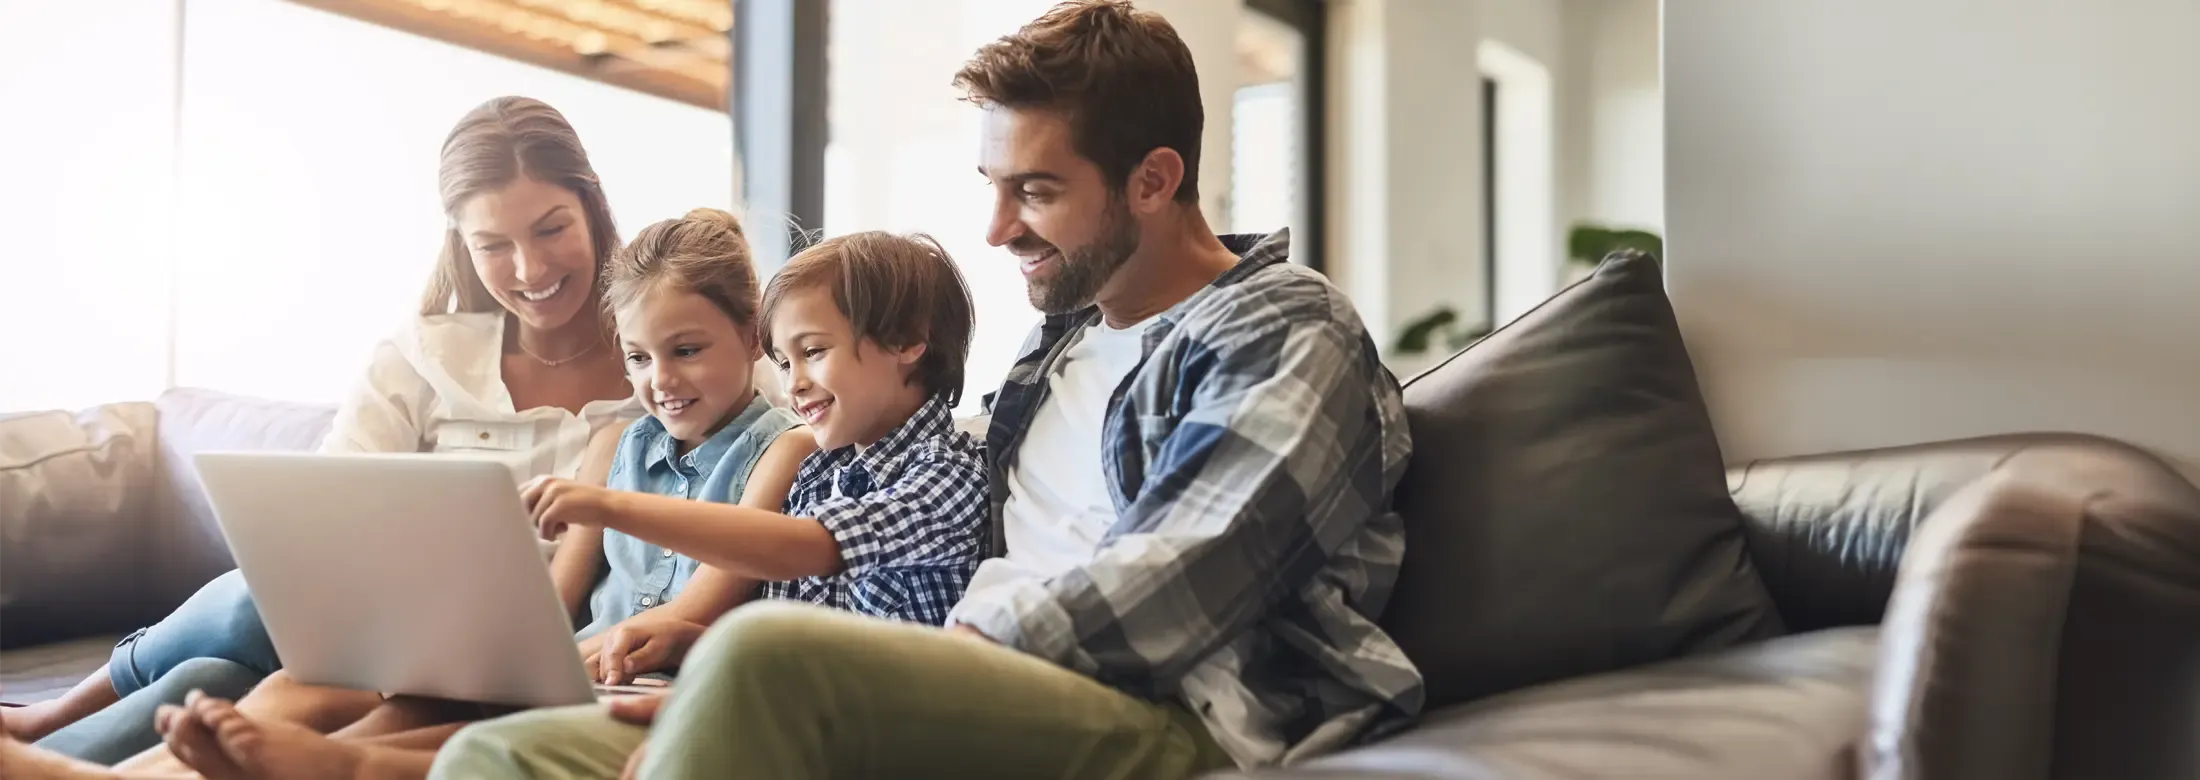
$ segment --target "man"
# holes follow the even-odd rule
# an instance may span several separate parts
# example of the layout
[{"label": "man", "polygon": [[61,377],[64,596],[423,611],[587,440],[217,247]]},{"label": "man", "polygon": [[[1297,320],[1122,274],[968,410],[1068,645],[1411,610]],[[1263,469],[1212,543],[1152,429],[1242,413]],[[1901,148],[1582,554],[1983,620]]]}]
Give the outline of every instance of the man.
[{"label": "man", "polygon": [[[980,171],[998,191],[988,239],[1019,257],[1033,304],[1048,315],[994,401],[988,439],[994,550],[942,630],[767,603],[736,610],[693,649],[671,699],[624,703],[616,716],[655,724],[639,773],[646,777],[1187,777],[1218,768],[1283,763],[1376,735],[1418,714],[1423,686],[1416,670],[1374,622],[1394,581],[1404,541],[1390,498],[1410,450],[1398,391],[1348,300],[1318,275],[1287,262],[1288,235],[1217,238],[1196,206],[1202,113],[1191,55],[1166,21],[1117,1],[1068,2],[976,54],[954,80],[986,112]],[[611,775],[646,735],[591,711],[523,715],[463,731],[444,751],[436,772],[444,777]]]}]

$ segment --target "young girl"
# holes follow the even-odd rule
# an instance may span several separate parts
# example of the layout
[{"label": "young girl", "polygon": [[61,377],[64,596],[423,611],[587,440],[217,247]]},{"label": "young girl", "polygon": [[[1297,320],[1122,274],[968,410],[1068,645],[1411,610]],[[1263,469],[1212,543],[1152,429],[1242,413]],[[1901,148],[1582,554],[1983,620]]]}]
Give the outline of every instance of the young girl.
[{"label": "young girl", "polygon": [[[757,327],[758,285],[741,228],[731,214],[701,209],[647,228],[607,266],[604,307],[616,321],[626,374],[636,399],[649,414],[627,428],[595,437],[590,456],[608,461],[611,489],[776,510],[783,505],[803,460],[817,449],[814,438],[789,411],[774,407],[755,390],[754,369],[761,354]],[[560,546],[579,542],[602,551],[597,565],[610,568],[587,600],[590,622],[577,633],[580,651],[594,676],[609,683],[672,669],[710,622],[756,593],[757,583],[619,532],[575,526]],[[178,708],[164,708],[157,721],[175,758],[212,776],[315,777],[426,773],[435,747],[465,720],[485,713],[480,706],[397,697],[334,734],[407,749],[367,752],[359,741],[323,738],[317,729],[336,725],[310,718],[250,720],[250,762],[230,759],[203,721]],[[116,776],[110,771],[11,743],[0,743],[0,777],[17,778]],[[187,767],[158,766],[126,771],[128,776],[168,776]],[[215,700],[193,695],[189,704],[204,707]]]}]

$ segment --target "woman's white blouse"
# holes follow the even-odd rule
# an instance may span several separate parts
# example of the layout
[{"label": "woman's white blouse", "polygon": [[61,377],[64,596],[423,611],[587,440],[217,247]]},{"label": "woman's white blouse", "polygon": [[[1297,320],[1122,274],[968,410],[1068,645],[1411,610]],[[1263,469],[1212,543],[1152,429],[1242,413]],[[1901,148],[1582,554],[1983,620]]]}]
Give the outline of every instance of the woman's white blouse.
[{"label": "woman's white blouse", "polygon": [[331,431],[320,447],[323,452],[435,452],[488,457],[505,463],[520,482],[542,475],[573,478],[595,431],[610,425],[623,428],[644,413],[635,399],[592,401],[577,415],[556,406],[517,410],[502,376],[501,363],[506,318],[502,312],[423,316],[377,346],[365,378],[338,411]]}]

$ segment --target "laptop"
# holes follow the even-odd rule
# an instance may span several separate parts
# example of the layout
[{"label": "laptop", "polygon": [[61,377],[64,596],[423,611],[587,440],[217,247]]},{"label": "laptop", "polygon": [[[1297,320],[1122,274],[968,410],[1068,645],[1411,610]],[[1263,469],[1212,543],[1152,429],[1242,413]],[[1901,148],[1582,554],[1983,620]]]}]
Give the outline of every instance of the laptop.
[{"label": "laptop", "polygon": [[194,458],[206,496],[286,669],[303,683],[525,707],[592,703],[599,694],[578,656],[572,626],[545,564],[545,554],[507,466],[496,460],[451,455],[255,453],[208,452]]}]

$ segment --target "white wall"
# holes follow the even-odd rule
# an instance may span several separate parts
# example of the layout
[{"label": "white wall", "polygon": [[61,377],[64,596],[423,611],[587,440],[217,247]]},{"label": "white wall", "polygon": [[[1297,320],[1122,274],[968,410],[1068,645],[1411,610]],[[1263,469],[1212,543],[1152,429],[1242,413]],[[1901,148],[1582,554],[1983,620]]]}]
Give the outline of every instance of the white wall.
[{"label": "white wall", "polygon": [[1443,356],[1400,356],[1387,353],[1395,329],[1441,304],[1453,306],[1469,323],[1480,318],[1483,299],[1479,65],[1477,47],[1459,43],[1479,40],[1479,5],[1455,0],[1334,0],[1329,5],[1329,183],[1330,275],[1353,299],[1394,371],[1405,377]]},{"label": "white wall", "polygon": [[1560,190],[1560,234],[1583,221],[1660,231],[1664,224],[1663,98],[1660,81],[1659,0],[1553,0],[1561,9],[1566,59],[1561,75]]},{"label": "white wall", "polygon": [[1990,8],[1964,0],[1792,0],[1780,3],[1670,0],[1666,3],[1669,279],[1730,460],[1997,433],[2065,429],[2110,435],[2200,463],[2199,264],[2192,255],[2200,240],[2200,52],[2188,39],[2200,26],[2200,5],[2186,0],[2004,0]]}]

